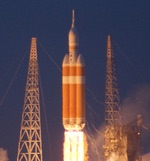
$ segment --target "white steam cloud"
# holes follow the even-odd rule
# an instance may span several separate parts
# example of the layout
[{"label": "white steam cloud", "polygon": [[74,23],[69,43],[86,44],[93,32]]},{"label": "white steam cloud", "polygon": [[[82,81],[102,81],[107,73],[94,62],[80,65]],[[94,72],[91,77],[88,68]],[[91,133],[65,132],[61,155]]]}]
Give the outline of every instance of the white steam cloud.
[{"label": "white steam cloud", "polygon": [[123,114],[124,122],[126,123],[128,123],[133,122],[137,115],[142,115],[143,117],[143,125],[147,127],[148,128],[150,128],[149,120],[150,118],[150,85],[144,85],[136,88],[130,92],[128,97],[124,100],[122,110],[123,110]]},{"label": "white steam cloud", "polygon": [[[142,129],[143,141],[150,139],[150,85],[144,85],[140,86],[131,91],[128,97],[124,100],[123,105],[123,113],[124,123],[126,124],[130,123],[134,121],[136,121],[136,117],[137,115],[141,115],[143,120],[142,127],[143,127]],[[148,148],[150,152],[150,144]]]},{"label": "white steam cloud", "polygon": [[103,151],[104,139],[103,135],[104,131],[104,127],[102,124],[99,128],[99,129],[96,130],[95,133],[88,135],[88,142],[89,146],[88,147],[89,161],[100,160],[98,161],[103,161]]},{"label": "white steam cloud", "polygon": [[8,161],[9,160],[7,152],[8,151],[2,148],[0,148],[0,161]]},{"label": "white steam cloud", "polygon": [[144,155],[143,156],[143,161],[150,161],[150,146],[149,142],[150,138],[150,85],[148,84],[146,85],[142,85],[137,87],[131,91],[126,99],[124,100],[122,110],[123,110],[123,114],[124,122],[125,124],[129,124],[135,121],[136,121],[136,116],[141,114],[143,122],[142,123],[142,153],[148,153]]},{"label": "white steam cloud", "polygon": [[[123,102],[122,112],[123,116],[124,124],[129,124],[134,122],[134,120],[136,124],[136,121],[137,115],[141,115],[143,120],[142,127],[142,149],[143,149],[142,153],[144,154],[142,157],[142,161],[150,161],[150,146],[149,142],[150,138],[150,85],[142,85],[137,87],[130,92],[128,96]],[[90,161],[97,160],[103,160],[103,152],[102,154],[103,148],[103,140],[104,142],[103,133],[103,128],[101,127],[93,136],[88,138],[89,145]]]}]

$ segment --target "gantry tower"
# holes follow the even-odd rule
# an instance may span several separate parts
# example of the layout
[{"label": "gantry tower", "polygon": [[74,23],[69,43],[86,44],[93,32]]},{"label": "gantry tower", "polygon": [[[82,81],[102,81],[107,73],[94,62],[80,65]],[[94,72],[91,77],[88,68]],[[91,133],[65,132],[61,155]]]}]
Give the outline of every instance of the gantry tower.
[{"label": "gantry tower", "polygon": [[43,161],[42,152],[42,143],[41,130],[40,111],[39,89],[38,68],[37,48],[36,43],[36,38],[32,38],[31,43],[28,71],[26,87],[25,94],[23,111],[22,116],[22,120],[21,125],[19,142],[18,146],[18,150],[17,161]]},{"label": "gantry tower", "polygon": [[114,55],[112,47],[111,38],[112,37],[108,36],[107,41],[107,52],[106,69],[106,73],[105,92],[105,122],[104,141],[104,161],[121,161],[125,160],[120,158],[123,154],[123,158],[126,158],[125,154],[125,139],[122,135],[122,117],[120,105],[120,99],[118,85],[117,81],[115,64],[114,59]]}]

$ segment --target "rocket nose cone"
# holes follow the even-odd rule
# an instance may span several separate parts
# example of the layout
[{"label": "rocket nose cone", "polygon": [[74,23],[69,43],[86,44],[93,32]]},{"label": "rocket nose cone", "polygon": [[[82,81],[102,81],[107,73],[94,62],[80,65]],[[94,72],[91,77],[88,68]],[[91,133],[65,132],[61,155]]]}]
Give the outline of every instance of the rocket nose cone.
[{"label": "rocket nose cone", "polygon": [[62,64],[65,65],[63,64],[68,64],[69,60],[69,57],[67,53],[64,57]]},{"label": "rocket nose cone", "polygon": [[77,65],[79,65],[77,64],[84,66],[85,66],[85,62],[83,56],[80,54],[77,58],[77,63],[76,61]]},{"label": "rocket nose cone", "polygon": [[71,29],[69,33],[69,44],[79,44],[79,40],[78,33],[75,27],[71,28]]}]

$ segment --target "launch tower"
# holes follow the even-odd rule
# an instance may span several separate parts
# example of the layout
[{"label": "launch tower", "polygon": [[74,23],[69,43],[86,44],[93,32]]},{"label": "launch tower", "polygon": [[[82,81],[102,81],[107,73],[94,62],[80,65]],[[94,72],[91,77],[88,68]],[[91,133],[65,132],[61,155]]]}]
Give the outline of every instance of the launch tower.
[{"label": "launch tower", "polygon": [[108,36],[107,43],[107,54],[106,69],[106,73],[105,92],[105,122],[104,141],[104,161],[126,161],[126,149],[125,147],[126,143],[126,139],[123,135],[122,118],[121,110],[120,105],[120,99],[118,86],[116,74],[115,64],[114,59],[114,55],[112,47],[111,38],[112,37]]},{"label": "launch tower", "polygon": [[36,43],[36,38],[32,38],[31,43],[28,71],[26,87],[25,92],[24,105],[22,115],[22,120],[21,125],[19,142],[18,146],[18,150],[17,161],[43,161],[42,152],[42,143],[41,130],[40,111],[39,91],[38,68],[37,48]]}]

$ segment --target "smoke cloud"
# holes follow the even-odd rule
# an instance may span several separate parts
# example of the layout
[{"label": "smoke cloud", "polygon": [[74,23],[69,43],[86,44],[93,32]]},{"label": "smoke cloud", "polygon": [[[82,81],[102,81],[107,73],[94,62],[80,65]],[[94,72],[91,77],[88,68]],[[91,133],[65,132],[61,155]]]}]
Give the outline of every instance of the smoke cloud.
[{"label": "smoke cloud", "polygon": [[0,148],[0,161],[8,161],[9,160],[7,152],[8,151],[2,148]]},{"label": "smoke cloud", "polygon": [[149,120],[150,116],[150,85],[142,85],[137,87],[131,91],[130,92],[128,97],[124,100],[122,109],[123,111],[124,124],[125,123],[129,123],[135,120],[137,115],[142,115],[143,117],[143,125],[147,127],[148,128],[150,128]]},{"label": "smoke cloud", "polygon": [[104,139],[103,135],[104,131],[104,127],[102,124],[94,133],[90,133],[88,136],[88,142],[89,146],[88,147],[89,161],[100,160],[98,161],[103,161],[103,151]]},{"label": "smoke cloud", "polygon": [[[137,115],[141,115],[143,120],[142,125],[142,152],[144,155],[142,156],[142,160],[145,161],[150,161],[150,146],[149,142],[150,138],[150,85],[140,85],[131,90],[127,97],[124,99],[122,109],[123,118],[124,124],[136,123],[136,121]],[[103,160],[103,145],[104,141],[103,134],[104,128],[103,126],[96,131],[92,136],[88,137],[89,149],[90,161],[97,160]]]},{"label": "smoke cloud", "polygon": [[[143,149],[142,153],[149,153],[150,151],[150,147],[148,139],[149,141],[150,139],[150,85],[148,84],[146,85],[142,85],[138,86],[132,90],[130,92],[127,98],[124,100],[122,109],[123,111],[123,116],[124,124],[129,124],[135,122],[136,124],[136,119],[137,115],[141,115],[142,117],[142,149]],[[150,161],[150,158],[149,159]]]}]

